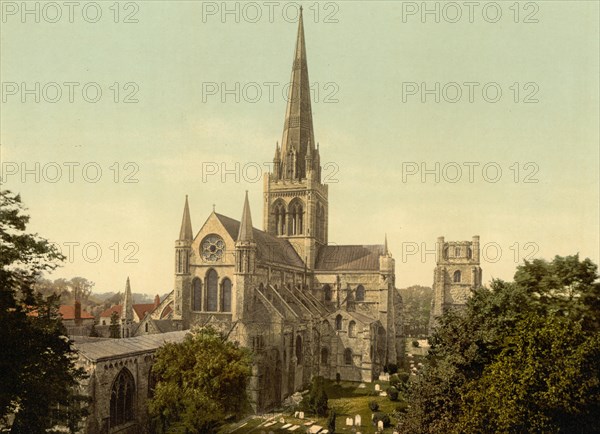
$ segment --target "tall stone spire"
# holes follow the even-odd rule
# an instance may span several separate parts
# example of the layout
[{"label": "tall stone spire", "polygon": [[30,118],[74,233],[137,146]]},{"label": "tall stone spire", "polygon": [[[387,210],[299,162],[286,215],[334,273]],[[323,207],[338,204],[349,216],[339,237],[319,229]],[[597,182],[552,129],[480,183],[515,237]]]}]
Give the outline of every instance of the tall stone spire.
[{"label": "tall stone spire", "polygon": [[305,157],[309,146],[313,147],[315,142],[314,137],[309,79],[306,54],[302,9],[300,8],[297,39],[291,76],[281,149],[282,168],[280,178],[285,179],[302,179],[306,177],[306,162]]},{"label": "tall stone spire", "polygon": [[241,221],[237,239],[238,242],[244,242],[253,241],[253,230],[252,221],[249,203],[248,198],[248,192],[246,191],[245,199]]},{"label": "tall stone spire", "polygon": [[384,247],[384,255],[388,255],[389,254],[388,247],[387,233],[385,234]]},{"label": "tall stone spire", "polygon": [[188,196],[186,195],[181,227],[180,231],[179,240],[186,241],[193,241],[193,235],[190,215],[188,201]]},{"label": "tall stone spire", "polygon": [[129,277],[127,277],[125,290],[123,298],[121,313],[121,321],[124,327],[122,337],[129,337],[128,329],[126,332],[126,326],[133,321],[133,300],[131,288],[130,281]]}]

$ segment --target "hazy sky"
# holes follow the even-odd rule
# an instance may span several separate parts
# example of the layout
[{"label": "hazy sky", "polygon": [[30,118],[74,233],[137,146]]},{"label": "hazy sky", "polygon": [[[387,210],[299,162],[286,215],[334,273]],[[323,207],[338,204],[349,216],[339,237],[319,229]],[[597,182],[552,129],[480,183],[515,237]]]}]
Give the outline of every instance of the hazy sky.
[{"label": "hazy sky", "polygon": [[[433,250],[438,236],[457,241],[481,235],[484,278],[512,278],[516,264],[526,258],[573,254],[599,261],[599,13],[597,1],[480,2],[471,9],[463,2],[427,2],[424,16],[422,2],[303,2],[315,132],[330,190],[330,241],[339,244],[382,244],[385,232],[396,261],[397,286],[431,285],[435,256],[421,254],[424,249]],[[150,1],[118,2],[80,2],[71,9],[62,3],[27,3],[31,12],[23,14],[22,2],[1,2],[1,128],[3,187],[19,191],[32,216],[30,229],[61,245],[64,253],[74,252],[54,277],[84,276],[96,283],[96,291],[122,290],[129,275],[134,292],[163,293],[173,289],[174,240],[178,237],[185,194],[189,196],[194,233],[199,230],[216,203],[216,211],[240,219],[245,189],[249,194],[255,227],[262,228],[262,186],[255,169],[272,160],[276,141],[281,140],[286,103],[282,90],[289,80],[296,33],[297,2],[250,2]],[[221,177],[222,164],[232,172]]]}]

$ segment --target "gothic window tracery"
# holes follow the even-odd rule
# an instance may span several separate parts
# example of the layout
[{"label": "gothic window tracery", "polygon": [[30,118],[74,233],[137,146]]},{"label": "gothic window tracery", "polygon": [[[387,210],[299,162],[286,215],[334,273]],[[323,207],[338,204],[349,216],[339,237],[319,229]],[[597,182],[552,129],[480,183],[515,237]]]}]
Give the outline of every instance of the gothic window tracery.
[{"label": "gothic window tracery", "polygon": [[201,311],[202,305],[202,282],[200,278],[195,278],[192,285],[192,292],[193,290],[192,299],[192,311]]},{"label": "gothic window tracery", "polygon": [[129,370],[127,368],[123,368],[114,380],[111,392],[110,405],[110,427],[121,425],[134,419],[133,403],[135,392],[135,385],[133,377]]},{"label": "gothic window tracery", "polygon": [[296,199],[289,205],[289,220],[291,235],[299,235],[303,234],[304,230],[304,226],[303,206],[300,200]]},{"label": "gothic window tracery", "polygon": [[230,278],[225,278],[222,283],[221,306],[221,311],[226,312],[231,312],[231,299],[232,293],[231,295],[232,285]]},{"label": "gothic window tracery", "polygon": [[215,234],[211,234],[204,238],[201,244],[200,251],[202,258],[206,261],[215,262],[222,259],[223,255],[225,251],[225,244],[222,238]]},{"label": "gothic window tracery", "polygon": [[212,268],[207,274],[206,279],[207,296],[206,305],[206,311],[213,312],[217,311],[218,293],[218,276],[217,272]]},{"label": "gothic window tracery", "polygon": [[273,207],[273,211],[275,226],[275,233],[278,235],[286,235],[286,209],[284,203],[281,201],[277,201]]}]

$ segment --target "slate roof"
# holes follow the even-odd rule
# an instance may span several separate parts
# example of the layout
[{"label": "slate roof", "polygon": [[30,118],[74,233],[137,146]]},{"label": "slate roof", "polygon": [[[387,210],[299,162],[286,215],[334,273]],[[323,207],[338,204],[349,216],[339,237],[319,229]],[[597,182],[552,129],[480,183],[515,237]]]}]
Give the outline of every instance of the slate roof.
[{"label": "slate roof", "polygon": [[379,258],[384,252],[384,245],[329,245],[319,249],[316,261],[315,268],[318,271],[379,271]]},{"label": "slate roof", "polygon": [[[272,262],[290,266],[300,267],[304,267],[304,263],[290,243],[285,239],[275,237],[263,231],[253,228],[253,237],[257,245],[258,251],[258,259],[267,262]],[[214,213],[232,238],[236,241],[239,231],[240,223],[239,221],[223,215]]]},{"label": "slate roof", "polygon": [[76,341],[74,345],[79,354],[90,360],[95,362],[107,359],[154,351],[167,342],[181,342],[189,331],[174,331],[176,332],[146,335],[137,337],[118,339],[111,339],[94,342],[85,342],[79,343]]}]

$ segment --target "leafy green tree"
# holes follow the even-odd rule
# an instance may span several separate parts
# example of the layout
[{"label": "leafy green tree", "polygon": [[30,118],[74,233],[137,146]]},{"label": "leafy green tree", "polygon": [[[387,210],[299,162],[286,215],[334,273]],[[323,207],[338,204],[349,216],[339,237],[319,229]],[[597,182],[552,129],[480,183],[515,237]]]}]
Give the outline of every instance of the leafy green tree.
[{"label": "leafy green tree", "polygon": [[[442,316],[439,326],[430,340],[431,347],[422,373],[412,385],[410,410],[401,422],[400,429],[416,433],[447,432],[529,432],[552,432],[568,427],[589,427],[586,415],[597,414],[598,393],[593,387],[584,385],[598,381],[597,376],[586,377],[587,373],[600,371],[600,359],[591,357],[595,351],[593,336],[597,335],[600,313],[598,306],[599,286],[596,266],[588,258],[582,261],[575,255],[566,257],[555,257],[551,262],[540,260],[525,263],[517,268],[514,282],[493,281],[490,289],[482,288],[475,290],[464,311],[449,311]],[[548,341],[540,341],[538,345],[529,345],[539,337],[532,323],[535,319],[540,327],[548,323]],[[496,417],[496,429],[476,428],[473,421],[478,418],[483,421]],[[567,409],[558,404],[571,396],[581,397],[575,409]],[[533,367],[531,371],[510,364],[518,361],[515,354],[527,358]],[[550,386],[557,372],[551,368],[569,369],[561,378],[568,383]],[[517,413],[518,408],[534,409],[527,415],[531,424],[524,428],[519,424],[524,418]],[[544,404],[539,404],[540,397],[529,388],[539,388],[544,384],[549,385],[543,396]],[[497,395],[485,396],[495,381],[506,388],[497,387]],[[573,339],[558,334],[557,321],[562,329],[573,332]],[[501,406],[500,414],[487,413],[492,402]],[[503,400],[515,400],[520,406],[502,405]],[[549,413],[557,414],[556,418],[548,417]],[[556,347],[564,347],[562,354]],[[559,362],[553,357],[563,357]]]},{"label": "leafy green tree", "polygon": [[251,372],[251,356],[248,350],[226,340],[224,336],[211,327],[206,327],[186,336],[182,343],[167,343],[156,352],[156,362],[151,370],[157,381],[153,397],[149,403],[149,411],[156,433],[215,433],[227,416],[237,415],[244,410],[247,403],[246,388]]},{"label": "leafy green tree", "polygon": [[402,298],[402,316],[404,333],[408,336],[414,337],[419,336],[426,336],[428,333],[429,321],[433,292],[432,288],[416,285],[407,288],[398,290]]},{"label": "leafy green tree", "polygon": [[0,192],[0,321],[2,328],[0,341],[0,417],[8,424],[8,415],[14,415],[10,432],[33,434],[49,432],[55,427],[66,427],[72,432],[76,432],[78,423],[85,414],[85,398],[78,393],[79,381],[84,378],[84,370],[76,368],[77,355],[66,335],[66,331],[58,312],[59,296],[53,295],[45,298],[33,289],[42,272],[54,270],[63,258],[59,251],[45,239],[25,231],[30,217],[25,214],[20,196],[5,190]]},{"label": "leafy green tree", "polygon": [[110,338],[116,338],[114,339],[120,338],[120,331],[119,316],[117,312],[112,312],[110,320],[111,320],[109,328],[109,334]]}]

